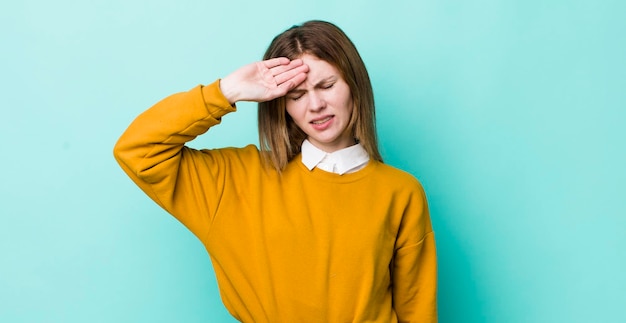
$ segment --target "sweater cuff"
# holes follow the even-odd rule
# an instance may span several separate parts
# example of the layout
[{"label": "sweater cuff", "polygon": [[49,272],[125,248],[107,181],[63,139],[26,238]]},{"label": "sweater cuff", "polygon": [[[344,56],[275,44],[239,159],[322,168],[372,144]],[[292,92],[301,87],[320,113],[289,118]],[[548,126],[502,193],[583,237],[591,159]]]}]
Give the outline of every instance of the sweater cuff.
[{"label": "sweater cuff", "polygon": [[208,85],[201,87],[201,91],[203,100],[206,108],[209,114],[213,117],[219,120],[223,116],[228,113],[236,111],[236,105],[231,105],[224,95],[221,91],[219,86],[220,82],[219,79],[214,82]]}]

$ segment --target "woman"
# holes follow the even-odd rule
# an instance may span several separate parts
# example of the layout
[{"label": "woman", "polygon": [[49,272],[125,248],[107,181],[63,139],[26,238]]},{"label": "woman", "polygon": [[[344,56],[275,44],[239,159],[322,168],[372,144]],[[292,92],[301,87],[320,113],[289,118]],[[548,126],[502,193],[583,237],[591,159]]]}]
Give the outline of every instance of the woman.
[{"label": "woman", "polygon": [[[115,155],[122,168],[147,195],[179,220],[203,242],[212,260],[224,304],[233,316],[243,322],[436,322],[436,260],[434,239],[423,189],[413,176],[382,163],[376,140],[372,89],[366,69],[354,45],[337,26],[323,21],[311,21],[285,31],[273,40],[262,61],[244,66],[221,80],[170,96],[143,113],[130,125],[115,147]],[[238,101],[259,101],[259,128],[261,149],[255,147],[194,150],[184,144],[221,122],[222,115],[235,111]]]}]

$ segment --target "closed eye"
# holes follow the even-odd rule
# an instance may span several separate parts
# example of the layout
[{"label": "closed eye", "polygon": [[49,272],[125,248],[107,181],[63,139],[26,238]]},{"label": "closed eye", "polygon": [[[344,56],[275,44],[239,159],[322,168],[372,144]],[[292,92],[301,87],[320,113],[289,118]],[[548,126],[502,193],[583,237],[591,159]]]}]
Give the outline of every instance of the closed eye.
[{"label": "closed eye", "polygon": [[325,84],[320,87],[323,89],[329,89],[333,87],[335,83],[334,82],[332,83]]},{"label": "closed eye", "polygon": [[297,93],[293,93],[287,96],[289,100],[295,101],[299,100],[304,94],[303,92],[295,92]]}]

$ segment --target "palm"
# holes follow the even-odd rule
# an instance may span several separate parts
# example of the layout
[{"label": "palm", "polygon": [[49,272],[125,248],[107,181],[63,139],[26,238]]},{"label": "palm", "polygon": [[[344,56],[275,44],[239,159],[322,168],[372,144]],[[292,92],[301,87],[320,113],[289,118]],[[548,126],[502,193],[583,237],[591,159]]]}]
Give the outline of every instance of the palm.
[{"label": "palm", "polygon": [[252,101],[259,102],[268,101],[284,95],[290,90],[294,88],[302,82],[306,78],[307,66],[303,64],[301,60],[295,60],[291,61],[286,58],[277,58],[253,63],[242,67],[222,80],[222,85],[228,89],[223,88],[224,92],[236,87],[236,97],[232,101]]},{"label": "palm", "polygon": [[264,62],[257,62],[253,64],[256,69],[256,74],[253,78],[254,81],[250,85],[252,89],[250,90],[255,94],[254,96],[262,99],[271,100],[274,95],[279,91],[279,84],[272,72],[272,69],[268,68]]}]

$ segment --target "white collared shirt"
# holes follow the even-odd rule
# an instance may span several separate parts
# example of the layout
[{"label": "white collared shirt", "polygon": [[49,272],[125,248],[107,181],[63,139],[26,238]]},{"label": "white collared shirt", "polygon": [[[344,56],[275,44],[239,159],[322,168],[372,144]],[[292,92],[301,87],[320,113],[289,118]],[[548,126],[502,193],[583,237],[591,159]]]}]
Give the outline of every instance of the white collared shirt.
[{"label": "white collared shirt", "polygon": [[318,148],[307,140],[305,140],[302,145],[301,149],[302,155],[302,163],[310,170],[316,167],[322,170],[342,175],[346,173],[353,173],[365,167],[370,159],[368,154],[361,144],[357,144],[331,153],[328,153]]}]

